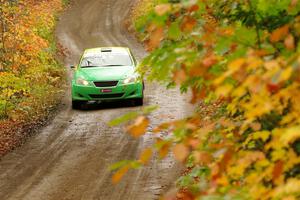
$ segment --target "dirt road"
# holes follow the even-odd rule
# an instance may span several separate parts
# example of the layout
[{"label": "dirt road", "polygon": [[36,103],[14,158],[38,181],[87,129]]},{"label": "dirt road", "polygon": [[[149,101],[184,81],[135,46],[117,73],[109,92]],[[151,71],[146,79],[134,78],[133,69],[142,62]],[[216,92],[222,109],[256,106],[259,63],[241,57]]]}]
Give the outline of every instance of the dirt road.
[{"label": "dirt road", "polygon": [[[111,182],[111,173],[107,168],[113,163],[125,159],[133,159],[137,158],[142,149],[153,144],[153,137],[150,132],[138,140],[133,139],[124,132],[122,127],[107,127],[107,122],[129,111],[141,109],[140,107],[129,107],[123,104],[88,105],[85,110],[77,111],[70,109],[70,91],[66,91],[64,103],[65,105],[51,123],[28,141],[21,147],[5,156],[0,162],[0,200],[7,200],[101,200],[125,200],[158,199],[160,194],[166,190],[173,182],[179,170],[171,156],[162,161],[152,160],[148,167],[138,170],[129,172],[120,184],[114,186]],[[99,46],[129,46],[139,59],[146,55],[143,49],[126,31],[123,26],[123,20],[127,17],[132,0],[74,0],[73,4],[62,16],[57,29],[57,35],[62,45],[70,51],[70,55],[65,60],[65,65],[75,64],[84,48]],[[186,113],[187,105],[185,99],[176,90],[168,91],[154,84],[146,84],[146,105],[159,104],[161,108],[151,116],[152,127],[160,123],[162,118],[166,120],[182,117]]]}]

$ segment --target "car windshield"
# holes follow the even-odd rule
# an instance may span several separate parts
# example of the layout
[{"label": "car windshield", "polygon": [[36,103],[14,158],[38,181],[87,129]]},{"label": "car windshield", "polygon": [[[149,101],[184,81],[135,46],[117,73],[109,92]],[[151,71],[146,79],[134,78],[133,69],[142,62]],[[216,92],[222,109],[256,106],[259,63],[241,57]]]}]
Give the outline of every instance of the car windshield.
[{"label": "car windshield", "polygon": [[93,55],[88,55],[82,59],[81,66],[82,68],[91,67],[102,67],[121,66],[130,66],[132,65],[132,61],[129,55],[128,54],[120,53],[102,52],[101,54]]}]

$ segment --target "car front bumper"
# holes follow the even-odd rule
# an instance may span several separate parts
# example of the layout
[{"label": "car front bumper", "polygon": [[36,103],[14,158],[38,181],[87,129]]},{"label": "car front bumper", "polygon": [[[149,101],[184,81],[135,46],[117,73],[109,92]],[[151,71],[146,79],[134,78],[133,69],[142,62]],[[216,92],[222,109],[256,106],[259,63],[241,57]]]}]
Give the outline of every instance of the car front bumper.
[{"label": "car front bumper", "polygon": [[[143,83],[139,82],[126,84],[118,84],[117,86],[111,87],[104,87],[88,86],[76,85],[73,80],[72,85],[72,100],[85,101],[110,101],[115,100],[128,99],[143,98]],[[111,90],[112,91],[107,92],[107,90]],[[106,90],[106,92],[103,92],[103,90]]]}]

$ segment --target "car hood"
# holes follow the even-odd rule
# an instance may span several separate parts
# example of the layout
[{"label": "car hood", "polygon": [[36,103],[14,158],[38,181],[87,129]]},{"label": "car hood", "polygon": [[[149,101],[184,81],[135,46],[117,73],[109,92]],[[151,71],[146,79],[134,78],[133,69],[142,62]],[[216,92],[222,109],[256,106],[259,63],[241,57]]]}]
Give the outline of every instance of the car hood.
[{"label": "car hood", "polygon": [[81,69],[77,71],[77,77],[82,77],[89,81],[100,81],[119,80],[124,79],[134,74],[134,67],[132,66],[114,66],[112,67],[101,67],[85,68],[81,68]]}]

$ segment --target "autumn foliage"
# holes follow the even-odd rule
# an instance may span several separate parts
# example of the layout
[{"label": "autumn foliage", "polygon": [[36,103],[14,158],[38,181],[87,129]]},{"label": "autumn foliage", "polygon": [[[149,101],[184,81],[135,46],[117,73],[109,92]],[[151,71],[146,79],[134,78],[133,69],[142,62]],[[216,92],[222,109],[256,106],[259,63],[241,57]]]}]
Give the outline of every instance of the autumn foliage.
[{"label": "autumn foliage", "polygon": [[[62,70],[58,64],[54,57],[56,52],[56,46],[54,42],[53,31],[55,24],[55,14],[62,9],[62,3],[60,0],[42,1],[31,0],[21,1],[15,1],[1,0],[1,22],[0,26],[1,34],[0,74],[0,80],[1,84],[0,93],[0,118],[17,118],[39,110],[46,106],[49,93],[56,93],[55,88],[58,88],[62,79]],[[32,108],[33,104],[39,108],[34,111],[29,109],[36,109],[37,107]]]},{"label": "autumn foliage", "polygon": [[[37,122],[43,118],[50,109],[57,103],[59,94],[64,81],[64,70],[55,58],[57,50],[53,32],[56,20],[56,14],[62,10],[63,4],[61,0],[0,0],[0,117],[1,129],[4,133],[0,132],[0,156],[3,152],[3,142],[10,147],[9,136],[4,135],[5,128],[9,129],[14,127],[14,122],[19,125],[19,122],[27,122],[25,121]],[[13,130],[8,134],[14,134]]]},{"label": "autumn foliage", "polygon": [[[163,123],[152,132],[162,132],[170,134],[165,140],[158,139],[153,149],[157,150],[162,158],[171,150],[174,154],[176,159],[186,164],[188,169],[184,175],[178,179],[177,184],[181,190],[176,197],[180,199],[287,199],[292,200],[300,198],[300,56],[300,0],[231,0],[225,1],[209,0],[197,1],[161,1],[135,24],[136,30],[141,32],[140,36],[151,53],[144,61],[139,71],[151,80],[158,81],[170,87],[179,85],[182,92],[190,91],[192,95],[191,100],[197,110],[189,118]],[[133,125],[128,128],[128,132],[138,135],[145,131],[146,117],[139,117]],[[136,162],[143,166],[141,161],[122,163],[127,170]]]}]

